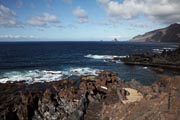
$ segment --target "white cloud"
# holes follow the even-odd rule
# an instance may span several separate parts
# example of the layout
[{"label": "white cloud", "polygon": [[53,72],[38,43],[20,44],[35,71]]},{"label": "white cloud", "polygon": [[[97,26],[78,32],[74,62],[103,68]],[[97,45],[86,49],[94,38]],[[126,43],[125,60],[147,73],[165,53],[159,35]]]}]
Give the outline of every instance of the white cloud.
[{"label": "white cloud", "polygon": [[97,0],[105,9],[105,10],[110,17],[117,20],[126,19],[132,19],[137,17],[141,15],[145,16],[156,22],[168,24],[176,22],[180,22],[180,0],[125,0],[122,2],[120,2],[112,0]]},{"label": "white cloud", "polygon": [[18,23],[16,17],[16,13],[7,7],[3,6],[5,5],[0,5],[0,26],[9,27],[14,27],[18,26]]},{"label": "white cloud", "polygon": [[50,24],[55,24],[53,25],[59,24],[59,20],[58,20],[57,16],[46,13],[45,13],[41,15],[34,16],[27,20],[27,24],[34,26],[43,27],[45,27],[49,25]]},{"label": "white cloud", "polygon": [[79,23],[85,23],[89,22],[88,16],[85,10],[79,7],[77,7],[77,8],[73,10],[73,14],[76,18],[77,17]]},{"label": "white cloud", "polygon": [[32,38],[37,38],[33,35],[17,35],[5,34],[1,34],[0,37],[0,39],[16,39],[27,38],[31,39]]}]

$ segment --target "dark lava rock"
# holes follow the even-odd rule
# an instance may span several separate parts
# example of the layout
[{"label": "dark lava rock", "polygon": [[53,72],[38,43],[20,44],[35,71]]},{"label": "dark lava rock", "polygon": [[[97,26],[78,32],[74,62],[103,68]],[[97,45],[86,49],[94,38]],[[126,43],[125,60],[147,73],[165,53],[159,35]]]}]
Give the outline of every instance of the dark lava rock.
[{"label": "dark lava rock", "polygon": [[[115,73],[111,72],[107,72],[103,71],[99,76],[81,76],[81,80],[78,88],[75,80],[61,80],[52,82],[44,83],[37,83],[29,85],[22,82],[0,84],[0,119],[3,120],[60,120],[82,120],[85,114],[88,109],[88,105],[93,104],[100,104],[101,102],[109,92],[108,90],[111,89],[111,85],[115,84],[115,81],[117,81],[117,77]],[[86,116],[90,116],[87,113]],[[100,111],[100,109],[97,110]]]},{"label": "dark lava rock", "polygon": [[31,85],[27,85],[23,83],[12,83],[0,84],[0,96],[1,94],[0,101],[0,119],[3,120],[47,120],[52,119],[56,120],[63,119],[74,119],[75,114],[78,119],[82,118],[86,108],[87,104],[87,99],[84,94],[81,96],[76,95],[77,91],[74,87],[73,89],[74,82],[65,80],[61,81],[59,81],[47,83],[39,83]]},{"label": "dark lava rock", "polygon": [[178,70],[180,69],[180,45],[179,48],[178,48],[174,50],[165,50],[161,53],[153,54],[146,53],[140,54],[133,54],[128,56],[124,58],[120,58],[122,59],[120,60],[126,64],[131,65],[138,65],[149,66],[156,67],[158,68],[153,68],[151,69],[158,73],[163,73],[164,71],[165,70],[161,68],[171,69]]},{"label": "dark lava rock", "polygon": [[[45,83],[37,83],[29,85],[22,83],[12,83],[0,84],[0,120],[84,120],[100,120],[113,119],[118,120],[122,118],[132,120],[133,118],[140,119],[146,119],[147,117],[151,119],[157,118],[161,114],[160,118],[174,119],[178,114],[177,109],[178,111],[180,105],[179,101],[180,97],[179,93],[180,83],[179,81],[180,77],[175,77],[173,80],[172,77],[167,76],[163,76],[160,81],[156,82],[151,86],[145,86],[138,82],[134,80],[127,83],[118,78],[116,74],[112,72],[108,71],[103,71],[97,76],[82,76],[79,86],[77,86],[74,80],[63,80]],[[125,100],[127,95],[131,94],[124,90],[125,86],[126,87],[132,88],[137,90],[143,94],[145,99],[138,102],[127,104],[123,104],[122,100]],[[163,112],[167,110],[175,113],[171,117],[169,112]]]}]

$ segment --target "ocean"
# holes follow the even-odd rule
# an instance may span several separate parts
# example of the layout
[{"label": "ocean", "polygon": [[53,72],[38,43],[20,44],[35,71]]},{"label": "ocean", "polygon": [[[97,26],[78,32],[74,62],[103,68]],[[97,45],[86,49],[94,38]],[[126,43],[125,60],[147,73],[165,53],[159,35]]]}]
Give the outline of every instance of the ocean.
[{"label": "ocean", "polygon": [[18,81],[23,81],[26,83],[31,84],[37,82],[43,82],[54,81],[63,79],[68,78],[76,78],[82,75],[97,75],[97,73],[103,70],[109,70],[118,73],[119,77],[127,81],[133,79],[137,80],[144,84],[150,84],[155,81],[159,79],[159,75],[151,70],[144,66],[132,66],[126,65],[121,62],[115,63],[104,61],[110,59],[111,59],[115,56],[126,56],[130,54],[148,52],[153,52],[160,53],[164,48],[173,49],[177,48],[179,46],[176,44],[148,43],[114,42],[0,42],[0,82],[2,83]]}]

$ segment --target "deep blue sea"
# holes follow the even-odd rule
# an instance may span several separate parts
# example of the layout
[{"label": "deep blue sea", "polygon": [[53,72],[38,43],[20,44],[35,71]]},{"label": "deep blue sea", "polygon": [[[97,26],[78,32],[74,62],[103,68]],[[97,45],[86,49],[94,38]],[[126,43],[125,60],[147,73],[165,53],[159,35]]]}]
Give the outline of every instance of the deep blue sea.
[{"label": "deep blue sea", "polygon": [[102,70],[110,70],[118,73],[122,79],[127,80],[135,79],[145,84],[149,84],[153,82],[158,79],[158,75],[146,67],[140,66],[130,66],[126,65],[121,62],[115,63],[111,63],[104,61],[107,59],[112,59],[113,56],[124,56],[135,53],[142,53],[147,51],[150,52],[160,52],[162,49],[167,48],[172,49],[177,48],[178,45],[174,44],[147,43],[141,43],[119,42],[0,42],[0,82],[4,83],[8,81],[20,81],[24,80],[28,83],[40,82],[58,80],[74,76],[86,75],[90,74],[95,75]]}]

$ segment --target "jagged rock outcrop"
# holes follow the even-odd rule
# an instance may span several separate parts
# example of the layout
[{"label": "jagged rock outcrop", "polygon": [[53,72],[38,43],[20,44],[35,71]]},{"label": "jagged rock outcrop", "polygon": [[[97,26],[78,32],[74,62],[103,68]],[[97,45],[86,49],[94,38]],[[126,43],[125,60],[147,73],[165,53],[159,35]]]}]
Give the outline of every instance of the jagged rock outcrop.
[{"label": "jagged rock outcrop", "polygon": [[[149,119],[176,119],[180,117],[179,109],[180,105],[180,98],[179,94],[180,82],[180,77],[178,76],[173,78],[169,76],[163,76],[160,81],[155,82],[152,86],[145,86],[138,82],[134,80],[127,82],[120,79],[115,73],[108,71],[103,71],[97,76],[84,76],[80,77],[79,85],[76,84],[74,80],[63,80],[46,83],[37,83],[30,85],[18,82],[14,83],[10,83],[0,84],[0,120],[84,120],[108,120],[106,119],[118,120],[122,119],[129,120],[136,119],[140,120]],[[136,99],[132,98],[136,95]],[[123,101],[129,101],[124,103]]]},{"label": "jagged rock outcrop", "polygon": [[[99,104],[111,90],[116,81],[120,79],[113,72],[103,71],[97,76],[81,76],[79,85],[76,84],[74,80],[63,80],[45,83],[37,83],[30,85],[28,85],[22,82],[0,84],[0,119],[3,120],[60,120],[82,120],[87,110],[90,103],[94,103]],[[90,116],[87,113],[86,116]]]},{"label": "jagged rock outcrop", "polygon": [[30,85],[27,85],[23,83],[12,83],[0,84],[0,96],[1,94],[0,103],[0,119],[3,120],[57,120],[78,120],[82,119],[88,104],[86,94],[77,94],[78,89],[75,88],[74,84],[75,83],[70,80],[62,80],[48,83],[38,83]]},{"label": "jagged rock outcrop", "polygon": [[134,37],[129,41],[138,42],[167,42],[165,43],[171,42],[176,43],[180,43],[180,24],[175,24],[177,23],[173,24],[165,28],[160,29],[148,32],[142,35],[139,35]]}]

